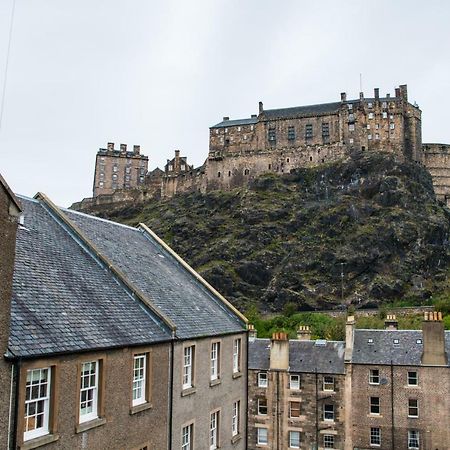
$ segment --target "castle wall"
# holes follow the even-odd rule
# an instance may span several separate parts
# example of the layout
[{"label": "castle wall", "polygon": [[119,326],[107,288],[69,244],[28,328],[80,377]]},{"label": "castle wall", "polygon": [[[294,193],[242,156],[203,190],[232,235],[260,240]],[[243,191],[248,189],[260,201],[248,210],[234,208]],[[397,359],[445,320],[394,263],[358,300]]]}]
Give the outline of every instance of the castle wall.
[{"label": "castle wall", "polygon": [[432,176],[435,193],[437,198],[450,206],[450,144],[427,144],[423,144],[423,150],[422,155],[423,163]]}]

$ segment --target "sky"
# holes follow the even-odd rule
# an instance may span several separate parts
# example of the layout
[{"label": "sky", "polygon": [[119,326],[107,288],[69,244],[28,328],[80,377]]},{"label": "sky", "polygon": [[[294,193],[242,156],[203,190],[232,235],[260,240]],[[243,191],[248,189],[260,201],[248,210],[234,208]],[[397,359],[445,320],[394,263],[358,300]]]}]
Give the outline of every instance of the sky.
[{"label": "sky", "polygon": [[196,166],[202,164],[207,157],[209,128],[226,116],[241,118],[257,113],[260,99],[266,109],[339,101],[341,92],[347,92],[348,99],[358,97],[361,73],[364,94],[371,97],[375,86],[382,96],[400,84],[408,84],[409,100],[417,102],[422,110],[423,142],[450,143],[449,108],[450,100],[450,3],[446,0],[376,0],[323,0],[319,1],[219,0],[16,0],[8,68],[5,72],[13,0],[0,0],[0,88],[6,83],[2,122],[0,126],[0,172],[15,192],[32,197],[39,190],[63,207],[91,195],[96,151],[108,142],[140,144],[142,153],[149,155],[149,168],[162,167],[178,148]]}]

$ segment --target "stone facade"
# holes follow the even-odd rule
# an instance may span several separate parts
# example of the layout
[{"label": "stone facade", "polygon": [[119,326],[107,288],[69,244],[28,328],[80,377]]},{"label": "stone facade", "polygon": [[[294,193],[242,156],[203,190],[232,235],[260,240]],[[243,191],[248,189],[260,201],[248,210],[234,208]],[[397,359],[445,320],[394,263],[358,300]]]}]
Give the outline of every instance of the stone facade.
[{"label": "stone facade", "polygon": [[435,194],[438,199],[450,206],[450,145],[446,144],[437,144],[427,143],[423,145],[423,154],[422,159],[425,166],[429,171],[432,177]]}]

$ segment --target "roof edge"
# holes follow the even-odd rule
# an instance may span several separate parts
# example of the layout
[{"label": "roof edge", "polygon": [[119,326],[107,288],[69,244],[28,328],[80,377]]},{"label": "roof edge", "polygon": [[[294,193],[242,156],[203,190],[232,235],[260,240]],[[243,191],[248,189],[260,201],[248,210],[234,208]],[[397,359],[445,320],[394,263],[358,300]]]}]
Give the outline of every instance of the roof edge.
[{"label": "roof edge", "polygon": [[246,324],[248,324],[248,319],[224,297],[211,285],[168,245],[158,236],[149,228],[143,223],[139,223],[138,227],[148,234],[154,239],[180,263],[187,271],[197,279],[200,283],[223,303],[228,309],[242,320]]},{"label": "roof edge", "polygon": [[41,201],[80,238],[83,242],[95,255],[131,292],[134,295],[171,330],[174,335],[176,330],[176,326],[172,320],[159,310],[147,296],[130,282],[123,272],[118,269],[107,257],[103,255],[100,251],[85,235],[76,224],[74,224],[43,192],[39,192],[33,197],[36,199]]},{"label": "roof edge", "polygon": [[2,175],[0,173],[0,183],[3,187],[10,198],[14,204],[17,208],[20,214],[23,211],[18,199],[17,198]]}]

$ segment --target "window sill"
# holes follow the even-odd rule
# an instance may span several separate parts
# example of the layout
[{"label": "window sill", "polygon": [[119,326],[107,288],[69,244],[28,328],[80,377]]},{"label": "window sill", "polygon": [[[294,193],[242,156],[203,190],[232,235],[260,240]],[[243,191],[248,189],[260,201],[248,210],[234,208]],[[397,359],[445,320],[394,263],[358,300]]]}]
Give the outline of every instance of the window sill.
[{"label": "window sill", "polygon": [[243,375],[241,371],[237,372],[234,372],[232,376],[233,379],[236,379],[242,377],[242,375]]},{"label": "window sill", "polygon": [[191,395],[195,393],[196,392],[196,388],[193,386],[194,387],[183,389],[181,392],[181,396],[183,397]]},{"label": "window sill", "polygon": [[210,388],[211,387],[221,384],[221,380],[222,379],[218,378],[217,379],[210,381],[209,386],[210,384]]},{"label": "window sill", "polygon": [[90,421],[79,424],[76,427],[76,433],[79,433],[84,432],[102,425],[106,424],[106,419],[104,418],[98,418]]},{"label": "window sill", "polygon": [[23,443],[19,448],[21,449],[19,450],[29,450],[37,448],[41,446],[49,444],[58,440],[60,435],[56,434],[49,434],[36,438],[32,439]]},{"label": "window sill", "polygon": [[238,434],[232,437],[231,442],[233,444],[237,443],[238,442],[242,439],[242,436],[239,432]]},{"label": "window sill", "polygon": [[147,402],[142,404],[134,406],[131,408],[129,414],[132,415],[136,414],[138,413],[152,408],[153,406],[151,403]]}]

